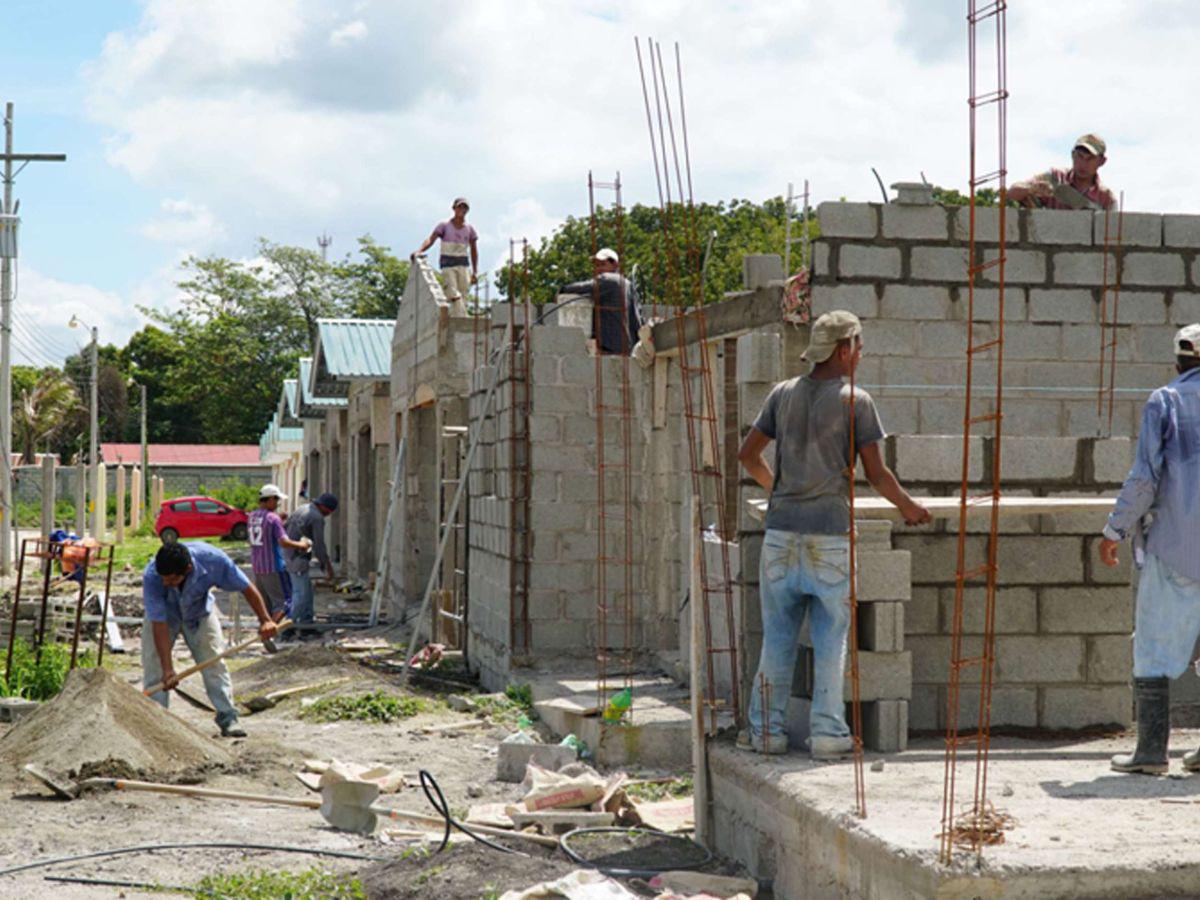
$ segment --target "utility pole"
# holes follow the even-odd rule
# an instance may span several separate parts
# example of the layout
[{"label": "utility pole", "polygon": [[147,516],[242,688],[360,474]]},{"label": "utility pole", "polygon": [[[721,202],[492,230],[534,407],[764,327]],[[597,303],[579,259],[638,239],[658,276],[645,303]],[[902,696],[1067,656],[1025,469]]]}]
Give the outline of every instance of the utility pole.
[{"label": "utility pole", "polygon": [[99,523],[103,522],[106,514],[99,501],[100,493],[99,478],[105,477],[100,467],[98,452],[98,328],[94,325],[91,329],[92,339],[91,352],[90,419],[89,462],[91,469],[92,493],[94,509],[92,531],[98,539],[103,530]]},{"label": "utility pole", "polygon": [[[13,264],[16,249],[14,240],[14,255],[3,254],[0,264],[0,453],[3,459],[3,467],[0,473],[0,574],[10,573],[15,520],[12,487],[11,456],[12,438],[12,416],[11,355]],[[3,216],[14,217],[13,186],[16,177],[28,163],[37,161],[56,162],[66,161],[66,154],[18,154],[13,151],[14,106],[12,102],[6,102],[4,119],[5,141],[3,159]],[[15,221],[7,218],[4,223],[15,227]],[[21,166],[14,172],[13,162],[20,162]]]},{"label": "utility pole", "polygon": [[332,242],[332,237],[323,232],[322,235],[317,237],[317,242],[320,249],[322,261],[326,263],[328,249]]},{"label": "utility pole", "polygon": [[[140,432],[141,454],[141,472],[143,485],[147,485],[148,469],[147,405],[147,387],[143,382],[140,386]],[[142,496],[143,507],[147,506],[148,491],[143,487]]]}]

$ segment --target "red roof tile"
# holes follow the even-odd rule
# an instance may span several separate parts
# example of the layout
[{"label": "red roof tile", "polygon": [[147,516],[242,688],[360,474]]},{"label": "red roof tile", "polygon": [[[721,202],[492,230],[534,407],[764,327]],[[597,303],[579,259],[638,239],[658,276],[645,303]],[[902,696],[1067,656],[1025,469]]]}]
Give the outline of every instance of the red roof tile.
[{"label": "red roof tile", "polygon": [[[149,443],[148,452],[150,465],[168,466],[207,465],[242,466],[261,466],[260,449],[257,444],[161,444]],[[101,457],[108,464],[124,463],[133,464],[141,460],[141,448],[139,443],[105,443],[100,444]]]}]

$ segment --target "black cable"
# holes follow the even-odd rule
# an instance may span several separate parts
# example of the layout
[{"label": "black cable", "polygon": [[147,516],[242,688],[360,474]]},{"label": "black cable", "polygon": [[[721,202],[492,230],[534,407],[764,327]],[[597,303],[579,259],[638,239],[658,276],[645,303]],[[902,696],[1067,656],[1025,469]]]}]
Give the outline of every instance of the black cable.
[{"label": "black cable", "polygon": [[112,879],[91,878],[79,876],[65,876],[45,875],[42,880],[53,882],[98,886],[128,887],[148,890],[169,891],[192,894],[198,892],[195,888],[183,886]]},{"label": "black cable", "polygon": [[278,845],[231,842],[184,842],[178,843],[146,844],[76,855],[49,858],[0,870],[1,876],[63,863],[162,850],[195,849],[234,849],[271,851],[328,856],[374,862],[383,861],[385,857],[372,856],[346,851]]},{"label": "black cable", "polygon": [[444,821],[444,831],[442,841],[435,852],[441,853],[448,845],[452,826],[466,834],[476,841],[501,852],[529,857],[527,853],[496,843],[474,832],[461,822],[453,818],[441,789],[430,772],[423,769],[419,771],[420,783],[426,797]]},{"label": "black cable", "polygon": [[[563,851],[572,861],[596,870],[607,876],[618,878],[651,878],[664,872],[679,869],[699,869],[711,862],[713,857],[711,851],[693,840],[677,835],[652,829],[616,827],[575,828],[560,838],[560,845]],[[678,863],[657,868],[630,869],[598,865],[596,861],[586,859],[569,846],[568,839],[586,834],[615,833],[627,834],[631,832],[653,835],[693,846],[704,854],[704,858],[698,862],[689,862],[684,865]]]}]

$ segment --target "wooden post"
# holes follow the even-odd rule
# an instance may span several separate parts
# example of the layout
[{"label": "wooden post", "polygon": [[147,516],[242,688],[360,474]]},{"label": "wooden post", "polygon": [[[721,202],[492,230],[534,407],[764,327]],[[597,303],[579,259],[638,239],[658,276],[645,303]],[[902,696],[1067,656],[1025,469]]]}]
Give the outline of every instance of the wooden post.
[{"label": "wooden post", "polygon": [[51,454],[47,453],[42,459],[42,494],[41,527],[43,537],[48,537],[55,526],[56,486],[56,458]]},{"label": "wooden post", "polygon": [[107,525],[107,465],[101,464],[96,467],[96,494],[94,498],[93,521],[93,536],[97,541],[102,542],[106,541]]},{"label": "wooden post", "polygon": [[136,533],[140,528],[144,502],[144,487],[141,466],[134,466],[131,471],[131,505],[130,530]]},{"label": "wooden post", "polygon": [[115,539],[117,543],[123,543],[125,539],[125,514],[126,492],[126,467],[120,463],[116,468],[116,506],[115,529]]},{"label": "wooden post", "polygon": [[74,531],[81,538],[85,535],[87,516],[87,465],[80,463],[76,465],[75,516]]}]

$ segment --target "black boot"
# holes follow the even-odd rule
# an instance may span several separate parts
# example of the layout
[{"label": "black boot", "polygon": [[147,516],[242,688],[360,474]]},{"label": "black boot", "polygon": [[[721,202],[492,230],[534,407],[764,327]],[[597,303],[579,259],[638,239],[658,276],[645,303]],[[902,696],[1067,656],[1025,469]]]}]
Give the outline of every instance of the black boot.
[{"label": "black boot", "polygon": [[1168,770],[1169,706],[1169,680],[1165,677],[1153,678],[1134,678],[1137,712],[1137,747],[1133,754],[1120,754],[1112,757],[1111,769],[1122,772],[1165,775]]}]

